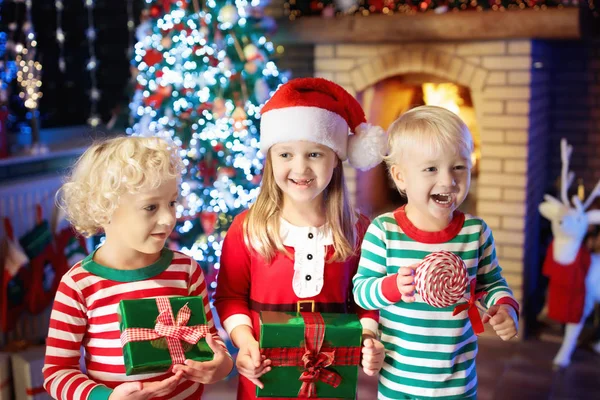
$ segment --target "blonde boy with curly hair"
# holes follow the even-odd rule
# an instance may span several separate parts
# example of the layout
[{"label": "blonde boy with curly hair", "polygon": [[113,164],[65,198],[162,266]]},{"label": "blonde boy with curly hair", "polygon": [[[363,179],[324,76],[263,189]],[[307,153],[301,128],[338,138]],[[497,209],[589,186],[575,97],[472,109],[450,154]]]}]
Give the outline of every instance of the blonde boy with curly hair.
[{"label": "blonde boy with curly hair", "polygon": [[[200,399],[204,384],[209,384],[225,378],[233,367],[233,362],[215,328],[208,300],[203,271],[191,257],[165,248],[165,242],[175,225],[175,215],[182,165],[176,146],[158,138],[118,137],[93,144],[79,159],[57,196],[69,220],[78,232],[88,237],[101,232],[105,233],[105,243],[63,275],[54,301],[46,347],[44,374],[44,388],[55,399],[111,399]],[[120,338],[117,310],[120,300],[162,297],[202,296],[210,332],[205,339],[216,355],[212,361],[195,364],[200,377],[189,376],[183,371],[126,376]],[[86,374],[79,369],[80,350],[85,349]]]}]

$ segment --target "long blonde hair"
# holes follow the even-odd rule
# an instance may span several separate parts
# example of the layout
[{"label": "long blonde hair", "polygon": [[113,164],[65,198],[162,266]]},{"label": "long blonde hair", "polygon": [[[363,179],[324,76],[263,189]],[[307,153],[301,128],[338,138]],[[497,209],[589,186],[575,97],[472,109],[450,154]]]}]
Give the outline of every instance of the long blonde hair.
[{"label": "long blonde hair", "polygon": [[[290,256],[284,246],[279,233],[281,213],[283,202],[283,193],[276,183],[274,177],[271,156],[269,150],[264,167],[260,193],[255,202],[250,208],[243,226],[245,244],[262,256],[269,263],[278,251]],[[325,204],[326,222],[332,234],[334,246],[334,254],[327,262],[342,261],[355,253],[357,240],[356,227],[356,214],[350,205],[344,178],[342,161],[338,159],[338,163],[333,172],[331,180],[323,194]]]}]

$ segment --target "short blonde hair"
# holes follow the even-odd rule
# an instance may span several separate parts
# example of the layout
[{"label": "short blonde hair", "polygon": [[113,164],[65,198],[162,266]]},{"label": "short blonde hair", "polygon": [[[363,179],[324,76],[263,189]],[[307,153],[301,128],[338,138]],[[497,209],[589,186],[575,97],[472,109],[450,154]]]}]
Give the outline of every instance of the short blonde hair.
[{"label": "short blonde hair", "polygon": [[389,153],[384,159],[388,167],[402,161],[406,153],[417,147],[428,149],[433,156],[447,149],[452,148],[457,149],[459,153],[467,158],[470,167],[471,163],[470,157],[473,150],[473,139],[467,126],[456,114],[444,108],[435,106],[421,106],[409,110],[392,123],[388,129],[388,137]]},{"label": "short blonde hair", "polygon": [[56,196],[58,206],[66,212],[67,218],[77,231],[88,237],[100,232],[102,226],[108,223],[118,204],[120,196],[126,193],[136,193],[143,189],[157,188],[164,180],[173,178],[180,179],[184,167],[175,145],[157,137],[142,137],[126,136],[99,141],[90,146],[76,162]]},{"label": "short blonde hair", "polygon": [[[285,248],[279,234],[281,213],[283,202],[283,192],[274,180],[271,151],[268,151],[263,171],[260,192],[255,202],[250,208],[243,225],[245,244],[259,254],[269,263],[278,252],[291,256]],[[323,194],[326,213],[326,223],[331,230],[334,244],[334,253],[328,262],[343,261],[357,252],[358,246],[356,226],[358,216],[350,204],[344,178],[342,161],[338,157],[338,162],[335,168],[330,182]]]}]

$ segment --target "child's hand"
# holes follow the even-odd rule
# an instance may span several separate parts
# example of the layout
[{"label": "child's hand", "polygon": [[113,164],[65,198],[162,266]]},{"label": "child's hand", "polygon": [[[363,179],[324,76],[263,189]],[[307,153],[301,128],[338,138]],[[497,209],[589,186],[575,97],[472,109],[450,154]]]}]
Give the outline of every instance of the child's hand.
[{"label": "child's hand", "polygon": [[419,263],[408,266],[400,267],[398,271],[397,278],[397,285],[400,292],[402,296],[401,300],[408,303],[414,302],[415,300],[414,293],[415,295],[415,285],[414,278],[415,270],[419,264]]},{"label": "child's hand", "polygon": [[109,400],[146,400],[150,398],[167,396],[175,389],[182,377],[181,373],[179,373],[161,381],[149,382],[142,382],[136,381],[123,383],[115,388],[109,397]]},{"label": "child's hand", "polygon": [[377,374],[382,367],[385,356],[385,351],[383,344],[379,341],[373,338],[367,338],[363,341],[362,354],[362,365],[364,373],[369,376],[373,376]]},{"label": "child's hand", "polygon": [[483,323],[489,322],[498,336],[505,341],[509,340],[517,335],[518,329],[518,318],[515,309],[511,306],[504,304],[496,305],[489,308],[487,312],[482,319]]},{"label": "child's hand", "polygon": [[228,355],[223,347],[215,341],[212,335],[208,334],[205,340],[214,353],[213,361],[199,362],[191,360],[186,360],[184,365],[178,364],[173,366],[173,372],[176,373],[180,372],[185,379],[204,384],[212,384],[226,377],[233,367],[233,360]]},{"label": "child's hand", "polygon": [[240,374],[248,379],[257,386],[262,389],[264,388],[263,384],[258,378],[271,370],[271,360],[266,359],[266,356],[260,354],[259,343],[253,339],[240,348],[236,361],[236,365]]}]

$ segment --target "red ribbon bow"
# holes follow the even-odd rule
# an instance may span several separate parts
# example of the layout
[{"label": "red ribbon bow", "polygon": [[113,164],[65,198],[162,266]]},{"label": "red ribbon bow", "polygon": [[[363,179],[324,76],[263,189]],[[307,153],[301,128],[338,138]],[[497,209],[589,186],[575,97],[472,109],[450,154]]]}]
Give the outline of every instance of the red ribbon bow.
[{"label": "red ribbon bow", "polygon": [[174,364],[183,364],[185,360],[184,350],[181,341],[184,341],[190,344],[195,344],[209,333],[209,329],[208,325],[204,325],[186,326],[191,316],[191,311],[187,304],[182,307],[178,312],[175,321],[169,299],[165,297],[160,297],[156,299],[159,315],[154,329],[144,328],[128,328],[123,331],[121,335],[121,345],[124,346],[127,342],[154,340],[163,337],[166,339],[169,353]]},{"label": "red ribbon bow", "polygon": [[302,383],[298,396],[302,398],[312,398],[316,397],[316,382],[319,380],[337,389],[342,380],[340,375],[333,371],[325,369],[334,363],[335,357],[335,351],[327,352],[321,352],[325,333],[325,323],[320,313],[301,313],[305,323],[305,345],[306,351],[302,359],[304,366],[304,370],[299,379]]},{"label": "red ribbon bow", "polygon": [[360,362],[361,350],[360,346],[350,347],[323,347],[326,326],[321,313],[301,313],[305,325],[304,330],[305,348],[262,348],[261,352],[267,359],[271,360],[271,367],[303,366],[304,370],[299,379],[302,384],[297,396],[303,398],[316,398],[316,382],[321,381],[335,388],[339,386],[342,380],[341,376],[335,372],[327,369],[330,365],[358,365]]},{"label": "red ribbon bow", "polygon": [[476,283],[476,279],[473,279],[470,283],[470,297],[467,303],[461,304],[455,307],[453,312],[453,316],[454,316],[465,310],[468,310],[468,316],[471,322],[474,331],[477,336],[484,331],[484,327],[479,312],[475,303],[477,301],[487,294],[487,292],[483,292],[475,293]]}]

